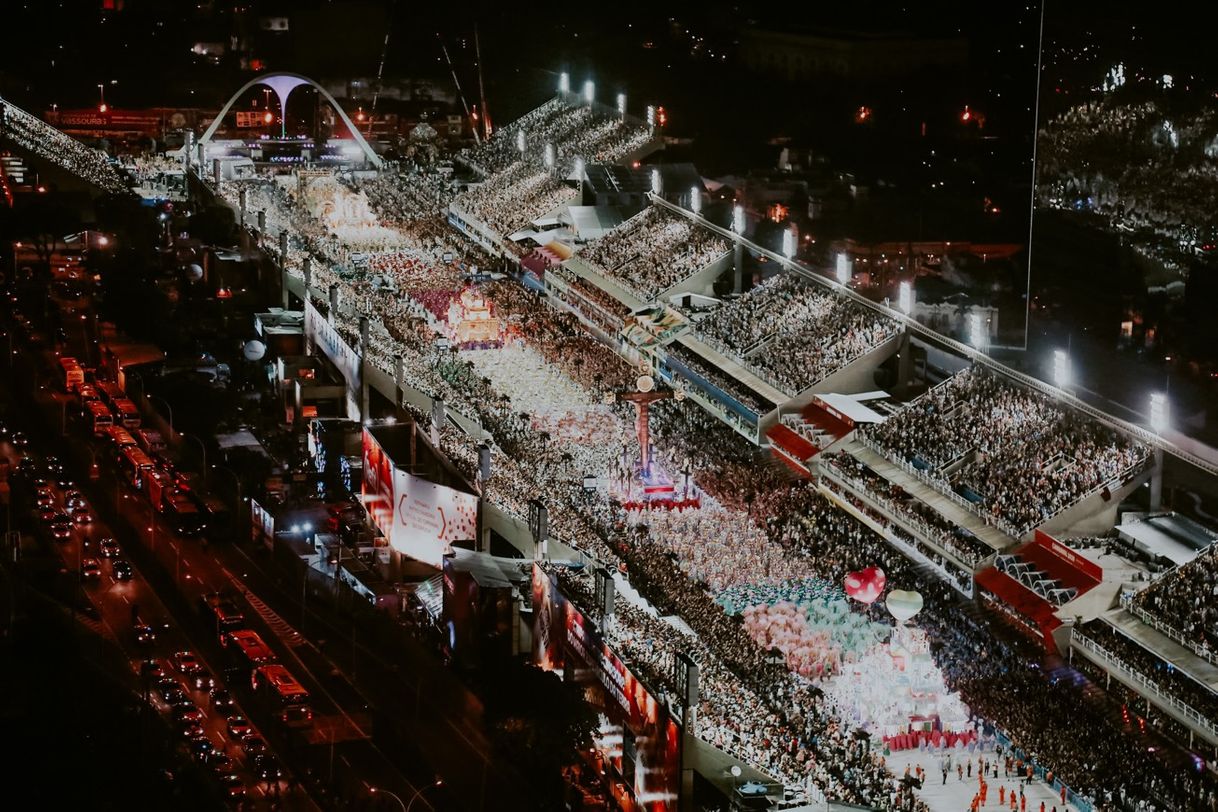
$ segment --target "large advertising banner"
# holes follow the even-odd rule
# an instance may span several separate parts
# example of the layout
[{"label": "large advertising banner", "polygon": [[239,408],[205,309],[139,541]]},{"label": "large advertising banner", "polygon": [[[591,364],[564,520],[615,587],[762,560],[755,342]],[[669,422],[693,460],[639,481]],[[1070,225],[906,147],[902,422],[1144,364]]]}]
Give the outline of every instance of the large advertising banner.
[{"label": "large advertising banner", "polygon": [[538,665],[549,670],[562,669],[565,680],[575,682],[583,689],[586,700],[601,716],[601,730],[597,745],[613,772],[620,791],[616,797],[623,809],[650,812],[677,812],[681,777],[681,730],[666,706],[657,701],[602,639],[594,625],[561,594],[553,580],[535,565],[533,578],[534,612],[534,656]]},{"label": "large advertising banner", "polygon": [[388,536],[391,547],[406,555],[439,568],[453,542],[475,538],[478,503],[478,497],[413,476],[400,468],[393,471],[393,497],[396,501],[392,518],[392,529]]},{"label": "large advertising banner", "polygon": [[478,506],[478,497],[413,476],[397,467],[368,430],[363,432],[363,459],[364,463],[362,497],[370,518],[396,551],[436,567],[441,567],[444,555],[454,542],[475,538]]},{"label": "large advertising banner", "polygon": [[394,465],[392,459],[386,454],[366,428],[363,432],[363,471],[362,498],[366,509],[374,524],[388,540],[392,538],[394,500]]}]

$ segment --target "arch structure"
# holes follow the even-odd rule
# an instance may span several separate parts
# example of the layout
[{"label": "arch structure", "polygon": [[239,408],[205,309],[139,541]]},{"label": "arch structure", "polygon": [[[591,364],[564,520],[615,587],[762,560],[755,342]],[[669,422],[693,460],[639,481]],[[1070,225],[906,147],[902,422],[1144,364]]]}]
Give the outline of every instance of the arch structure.
[{"label": "arch structure", "polygon": [[269,86],[275,93],[281,107],[281,121],[286,119],[286,104],[291,93],[300,86],[307,85],[316,89],[335,110],[369,162],[378,169],[382,168],[384,160],[375,153],[346,113],[333,96],[314,80],[295,73],[277,72],[254,78],[240,88],[228,101],[200,138],[198,144],[207,144],[239,98],[250,89],[260,84]]}]

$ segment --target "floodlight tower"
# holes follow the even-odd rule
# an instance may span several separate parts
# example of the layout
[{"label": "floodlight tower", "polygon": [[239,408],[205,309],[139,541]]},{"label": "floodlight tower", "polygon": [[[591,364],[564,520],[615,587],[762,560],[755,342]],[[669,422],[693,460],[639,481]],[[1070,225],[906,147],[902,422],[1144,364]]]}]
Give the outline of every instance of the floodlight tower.
[{"label": "floodlight tower", "polygon": [[[907,320],[903,328],[901,342],[898,354],[898,386],[907,386],[911,380],[913,375],[913,363],[911,321]],[[906,280],[899,283],[898,296],[898,308],[907,317],[911,317],[913,306],[913,291],[911,283]]]},{"label": "floodlight tower", "polygon": [[[1163,448],[1156,444],[1153,450],[1153,467],[1150,482],[1150,491],[1149,506],[1151,511],[1160,510],[1162,505],[1162,480],[1164,456]],[[1161,435],[1169,427],[1169,405],[1165,393],[1157,392],[1150,395],[1150,426],[1156,435]]]},{"label": "floodlight tower", "polygon": [[743,263],[743,248],[742,241],[746,226],[746,220],[745,211],[742,205],[736,204],[733,209],[732,224],[732,231],[738,236],[734,242],[734,280],[733,291],[738,294],[742,292]]}]

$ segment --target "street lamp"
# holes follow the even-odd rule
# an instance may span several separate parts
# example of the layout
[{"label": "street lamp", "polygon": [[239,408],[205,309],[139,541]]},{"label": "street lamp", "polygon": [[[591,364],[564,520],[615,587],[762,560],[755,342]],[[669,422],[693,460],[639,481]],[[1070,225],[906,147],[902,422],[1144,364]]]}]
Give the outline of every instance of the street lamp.
[{"label": "street lamp", "polygon": [[398,795],[388,790],[381,789],[376,787],[369,787],[369,792],[374,795],[379,793],[391,797],[396,801],[403,812],[407,812],[408,808]]},{"label": "street lamp", "polygon": [[438,775],[433,783],[420,788],[415,792],[410,801],[406,806],[406,812],[409,812],[416,800],[427,790],[434,787],[441,787],[443,784],[443,780]]}]

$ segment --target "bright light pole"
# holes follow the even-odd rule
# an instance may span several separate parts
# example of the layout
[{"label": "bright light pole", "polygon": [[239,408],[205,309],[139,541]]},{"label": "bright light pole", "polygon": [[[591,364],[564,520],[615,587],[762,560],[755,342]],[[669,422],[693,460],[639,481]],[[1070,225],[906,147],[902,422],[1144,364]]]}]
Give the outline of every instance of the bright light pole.
[{"label": "bright light pole", "polygon": [[702,206],[702,200],[701,189],[697,186],[693,186],[691,189],[691,196],[690,200],[691,204],[691,211],[696,215],[700,214]]},{"label": "bright light pole", "polygon": [[899,286],[898,297],[898,305],[900,310],[906,315],[910,315],[913,307],[913,290],[910,282],[906,281],[902,281]]},{"label": "bright light pole", "polygon": [[1168,405],[1166,395],[1163,393],[1151,393],[1150,400],[1150,425],[1155,432],[1160,434],[1168,427]]},{"label": "bright light pole", "polygon": [[[1155,511],[1160,510],[1162,503],[1162,479],[1164,456],[1163,448],[1156,443],[1153,454],[1153,469],[1150,481],[1150,493],[1149,504],[1150,510]],[[1165,393],[1156,392],[1150,395],[1150,423],[1151,427],[1157,435],[1161,435],[1169,424],[1169,405]]]},{"label": "bright light pole", "polygon": [[1060,389],[1064,389],[1068,388],[1071,382],[1071,372],[1069,358],[1063,350],[1055,350],[1053,357],[1053,377],[1055,385]]},{"label": "bright light pole", "polygon": [[967,323],[968,329],[969,342],[976,349],[981,350],[985,347],[986,337],[980,314],[974,312],[969,314]]},{"label": "bright light pole", "polygon": [[852,264],[848,256],[845,252],[839,252],[836,257],[836,269],[835,267],[837,281],[844,286],[849,285],[852,277]]},{"label": "bright light pole", "polygon": [[590,105],[594,103],[595,99],[595,83],[590,79],[584,82],[583,93],[585,102]]},{"label": "bright light pole", "polygon": [[409,802],[406,807],[406,812],[409,812],[416,800],[427,790],[434,787],[439,787],[443,785],[443,779],[437,776],[433,783],[420,788],[416,791]]}]

